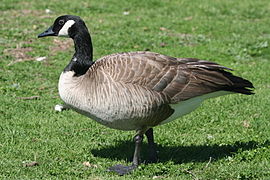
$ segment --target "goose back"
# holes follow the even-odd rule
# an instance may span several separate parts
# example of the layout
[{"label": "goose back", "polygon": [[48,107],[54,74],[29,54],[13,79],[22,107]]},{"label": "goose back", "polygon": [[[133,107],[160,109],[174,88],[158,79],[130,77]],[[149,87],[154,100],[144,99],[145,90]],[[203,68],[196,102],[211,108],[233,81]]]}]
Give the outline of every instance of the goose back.
[{"label": "goose back", "polygon": [[[232,70],[216,63],[192,58],[176,58],[155,53],[142,51],[143,52],[120,53],[106,56],[96,62],[100,66],[102,66],[104,72],[114,81],[126,84],[132,84],[144,87],[152,91],[162,93],[170,99],[168,103],[176,103],[198,96],[221,90],[250,94],[252,92],[245,87],[251,88],[253,87],[250,82],[239,77],[234,76],[229,72],[225,70]],[[87,72],[91,74],[91,71]]]}]

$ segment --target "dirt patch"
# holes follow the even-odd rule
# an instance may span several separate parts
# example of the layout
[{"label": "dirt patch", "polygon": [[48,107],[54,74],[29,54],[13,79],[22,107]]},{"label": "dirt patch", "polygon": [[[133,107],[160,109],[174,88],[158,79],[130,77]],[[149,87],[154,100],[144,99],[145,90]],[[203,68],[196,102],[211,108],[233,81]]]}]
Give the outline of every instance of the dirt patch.
[{"label": "dirt patch", "polygon": [[63,39],[65,40],[58,39],[54,38],[56,39],[53,39],[53,43],[54,45],[50,47],[50,51],[51,55],[56,55],[58,52],[70,50],[73,45],[73,40],[71,39]]},{"label": "dirt patch", "polygon": [[40,17],[42,15],[44,15],[44,12],[40,10],[35,10],[25,9],[22,9],[18,10],[13,10],[3,11],[2,13],[10,18],[14,18],[13,19],[18,17],[25,16]]},{"label": "dirt patch", "polygon": [[33,60],[35,59],[28,54],[26,54],[34,49],[30,47],[21,47],[21,45],[17,45],[16,48],[9,48],[4,50],[4,54],[9,56],[13,56],[12,57],[17,60],[15,60],[9,63],[8,66],[12,65],[18,62],[29,61]]},{"label": "dirt patch", "polygon": [[[9,56],[11,56],[14,60],[7,65],[10,66],[16,63],[21,62],[36,60],[39,61],[40,58],[45,58],[41,60],[46,60],[46,57],[36,57],[36,58],[29,55],[29,52],[33,51],[33,48],[31,47],[23,47],[27,44],[28,44],[32,43],[32,40],[22,42],[17,45],[16,48],[8,48],[3,51],[4,55]],[[53,39],[52,46],[50,46],[49,51],[50,56],[54,56],[57,55],[58,52],[64,51],[68,51],[72,49],[73,43],[72,39],[63,39],[65,40],[58,39],[54,38],[56,39]],[[49,62],[47,62],[47,65],[50,65]]]}]

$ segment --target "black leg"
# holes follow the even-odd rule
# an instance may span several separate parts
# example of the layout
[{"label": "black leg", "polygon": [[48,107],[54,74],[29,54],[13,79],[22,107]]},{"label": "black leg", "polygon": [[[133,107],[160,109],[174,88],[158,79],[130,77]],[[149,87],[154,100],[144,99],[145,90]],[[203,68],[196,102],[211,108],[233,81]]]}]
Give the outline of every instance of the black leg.
[{"label": "black leg", "polygon": [[134,137],[135,147],[135,149],[133,159],[132,165],[128,166],[120,165],[116,165],[109,168],[108,170],[111,171],[118,173],[120,175],[124,175],[128,173],[129,173],[136,168],[137,168],[140,163],[140,156],[141,146],[143,138],[143,135],[139,135],[139,134]]},{"label": "black leg", "polygon": [[147,136],[149,148],[149,163],[156,163],[158,159],[157,153],[156,146],[154,142],[153,129],[154,128],[151,128],[147,130],[145,134]]},{"label": "black leg", "polygon": [[135,145],[135,149],[134,153],[133,160],[132,164],[136,166],[138,166],[140,163],[140,155],[141,147],[143,139],[143,135],[136,135],[134,138]]}]

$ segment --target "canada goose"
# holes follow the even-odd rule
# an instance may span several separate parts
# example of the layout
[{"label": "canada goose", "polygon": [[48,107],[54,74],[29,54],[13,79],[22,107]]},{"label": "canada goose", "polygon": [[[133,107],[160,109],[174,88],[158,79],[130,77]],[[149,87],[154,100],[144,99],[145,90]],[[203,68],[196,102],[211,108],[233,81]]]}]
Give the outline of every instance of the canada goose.
[{"label": "canada goose", "polygon": [[60,77],[58,86],[60,97],[69,107],[82,114],[108,127],[121,130],[136,130],[136,135],[134,138],[135,144],[135,148],[132,165],[128,166],[118,165],[109,168],[110,171],[114,171],[122,175],[131,171],[139,165],[141,144],[144,134],[147,136],[150,152],[150,160],[155,162],[157,158],[153,136],[153,127],[169,122],[189,113],[194,110],[206,99],[232,93],[239,93],[248,95],[253,94],[252,90],[253,86],[251,82],[240,77],[235,76],[229,72],[230,69],[213,62],[191,58],[176,58],[152,52],[140,51],[141,52],[118,53],[106,56],[99,59],[94,62],[91,38],[87,28],[83,20],[79,16],[65,15],[57,18],[52,26],[48,30],[38,35],[38,37],[53,36],[60,36],[69,37],[73,39],[75,47],[75,52],[70,62],[64,69]]}]

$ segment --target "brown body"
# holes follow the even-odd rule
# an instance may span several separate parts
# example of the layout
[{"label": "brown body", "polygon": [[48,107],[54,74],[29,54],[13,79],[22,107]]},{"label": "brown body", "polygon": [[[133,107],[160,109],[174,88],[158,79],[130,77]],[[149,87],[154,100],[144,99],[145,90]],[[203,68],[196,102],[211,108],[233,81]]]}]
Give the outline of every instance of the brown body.
[{"label": "brown body", "polygon": [[[214,63],[206,61],[188,58],[175,58],[151,52],[132,52],[130,53],[119,53],[106,56],[96,61],[90,68],[85,75],[76,77],[72,71],[62,73],[59,83],[59,89],[60,95],[64,102],[79,112],[90,117],[100,123],[112,128],[126,130],[137,130],[152,127],[162,123],[175,113],[182,110],[187,104],[180,106],[175,109],[172,105],[180,104],[205,95],[221,91],[220,95],[225,95],[224,91],[229,92],[239,92],[247,94],[251,91],[245,88],[250,86],[249,82],[233,75],[225,70],[229,69]],[[198,107],[205,98],[196,100],[186,112],[180,113],[179,117],[190,112]],[[174,116],[173,120],[179,118]],[[208,99],[213,96],[207,96]]]}]

